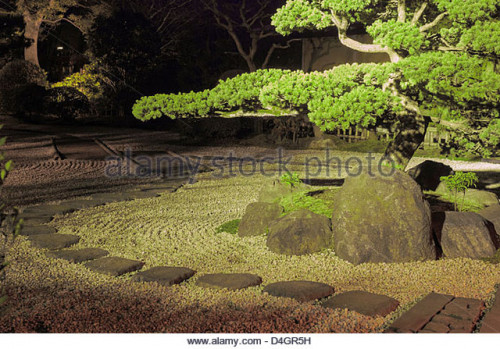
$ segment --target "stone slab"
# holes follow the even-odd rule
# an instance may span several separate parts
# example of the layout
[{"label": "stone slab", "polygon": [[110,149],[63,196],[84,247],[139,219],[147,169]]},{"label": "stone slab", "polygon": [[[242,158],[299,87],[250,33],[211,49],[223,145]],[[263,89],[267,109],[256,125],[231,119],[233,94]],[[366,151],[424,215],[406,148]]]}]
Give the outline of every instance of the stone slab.
[{"label": "stone slab", "polygon": [[225,274],[219,273],[221,274],[210,274],[204,275],[199,278],[196,283],[197,286],[208,288],[221,289],[237,290],[260,285],[262,282],[262,277],[252,274],[245,273]]},{"label": "stone slab", "polygon": [[449,303],[455,298],[453,296],[434,293],[430,293],[414,306],[407,312],[393,322],[390,327],[388,332],[411,333],[417,332],[422,329],[429,321]]},{"label": "stone slab", "polygon": [[492,307],[485,315],[483,319],[481,324],[480,333],[500,333],[500,291],[497,291],[496,296],[494,303]]},{"label": "stone slab", "polygon": [[124,274],[133,272],[139,270],[143,267],[144,263],[139,261],[136,261],[119,257],[106,257],[99,259],[85,263],[86,267],[91,270],[99,273],[114,276],[119,276]]},{"label": "stone slab", "polygon": [[141,282],[156,282],[164,286],[171,286],[175,284],[179,284],[184,281],[192,277],[195,273],[195,271],[188,268],[178,267],[155,267],[150,269],[136,274],[132,277],[132,281]]},{"label": "stone slab", "polygon": [[20,235],[25,236],[37,235],[48,234],[55,234],[57,231],[57,229],[53,227],[45,225],[24,225],[24,223],[22,229],[21,227]]},{"label": "stone slab", "polygon": [[23,224],[28,225],[39,225],[48,223],[52,221],[53,220],[52,216],[41,216],[37,217],[33,216],[26,216],[20,215],[19,218],[23,220]]},{"label": "stone slab", "polygon": [[53,250],[57,250],[61,249],[68,248],[76,244],[80,241],[80,237],[75,235],[59,234],[42,234],[38,235],[32,235],[28,237],[33,246],[46,249]]},{"label": "stone slab", "polygon": [[357,312],[364,315],[373,316],[371,317],[380,316],[384,317],[396,310],[400,303],[396,299],[386,296],[363,291],[350,291],[333,296],[332,298],[323,303],[323,306],[334,309],[346,309]]},{"label": "stone slab", "polygon": [[109,252],[102,249],[96,248],[85,248],[87,249],[73,250],[64,250],[49,252],[47,254],[50,258],[63,259],[73,263],[81,263],[87,261],[93,260],[107,256]]},{"label": "stone slab", "polygon": [[273,283],[268,285],[264,288],[264,292],[266,292],[273,296],[280,297],[292,298],[298,301],[304,302],[316,300],[328,297],[334,293],[334,289],[329,285],[322,283],[298,280],[300,281],[289,281]]}]

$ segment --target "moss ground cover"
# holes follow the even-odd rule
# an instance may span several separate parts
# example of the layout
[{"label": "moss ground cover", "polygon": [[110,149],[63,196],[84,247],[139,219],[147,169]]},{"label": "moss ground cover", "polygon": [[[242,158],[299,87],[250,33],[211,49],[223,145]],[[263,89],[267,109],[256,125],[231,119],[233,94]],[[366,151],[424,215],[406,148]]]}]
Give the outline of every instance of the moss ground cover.
[{"label": "moss ground cover", "polygon": [[136,284],[129,281],[130,275],[114,278],[93,273],[80,266],[46,258],[42,251],[33,249],[22,239],[18,241],[10,257],[12,263],[6,283],[11,305],[1,316],[0,332],[15,331],[130,332],[347,332],[380,332],[395,314],[383,319],[372,319],[350,312],[329,310],[310,304],[300,304],[291,300],[278,299],[261,293],[260,287],[234,292],[212,291],[195,287],[196,278],[204,274],[221,272],[252,273],[261,275],[264,285],[272,282],[304,279],[331,284],[337,292],[361,290],[383,294],[396,298],[402,305],[397,314],[407,309],[417,300],[431,291],[488,300],[500,280],[500,265],[484,261],[458,259],[398,264],[366,264],[355,266],[340,259],[330,250],[307,256],[281,256],[268,251],[264,237],[241,238],[226,232],[216,233],[216,229],[225,222],[241,218],[247,205],[257,199],[258,189],[265,179],[256,176],[251,178],[238,177],[213,181],[202,181],[156,198],[117,203],[76,212],[56,219],[53,223],[61,233],[76,234],[83,238],[75,248],[98,247],[108,250],[111,255],[144,261],[147,268],[158,266],[181,266],[196,270],[197,274],[188,282],[171,288]]}]

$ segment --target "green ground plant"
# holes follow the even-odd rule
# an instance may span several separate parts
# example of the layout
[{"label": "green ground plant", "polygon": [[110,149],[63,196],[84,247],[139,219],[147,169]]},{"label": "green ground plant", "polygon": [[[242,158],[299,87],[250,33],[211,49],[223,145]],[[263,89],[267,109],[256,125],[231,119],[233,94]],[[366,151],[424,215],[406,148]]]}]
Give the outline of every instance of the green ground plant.
[{"label": "green ground plant", "polygon": [[475,173],[471,172],[466,173],[464,172],[455,172],[457,173],[439,178],[445,183],[448,190],[452,193],[455,210],[457,210],[459,198],[459,193],[463,193],[462,201],[461,202],[460,211],[464,211],[465,201],[465,196],[467,188],[475,187],[479,179]]},{"label": "green ground plant", "polygon": [[311,192],[303,191],[301,192],[294,193],[280,199],[279,203],[284,209],[283,215],[285,215],[298,210],[304,209],[309,210],[317,214],[325,216],[331,218],[333,207],[332,202],[327,201],[321,198],[315,197]]},{"label": "green ground plant", "polygon": [[238,232],[239,225],[241,221],[241,219],[235,219],[237,220],[232,220],[223,224],[216,228],[216,234],[218,234],[224,232],[231,234],[237,234]]},{"label": "green ground plant", "polygon": [[291,173],[292,172],[287,172],[280,177],[280,181],[281,183],[289,186],[290,187],[296,187],[300,184],[302,183],[300,179],[299,174],[295,172]]}]

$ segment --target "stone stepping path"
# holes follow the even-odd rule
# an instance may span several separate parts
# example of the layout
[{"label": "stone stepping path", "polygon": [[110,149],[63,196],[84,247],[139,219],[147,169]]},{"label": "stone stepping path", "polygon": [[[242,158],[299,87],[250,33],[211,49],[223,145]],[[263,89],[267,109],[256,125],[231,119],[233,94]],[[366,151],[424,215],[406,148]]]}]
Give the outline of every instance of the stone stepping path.
[{"label": "stone stepping path", "polygon": [[66,260],[73,263],[80,263],[96,259],[107,256],[109,252],[102,249],[96,248],[84,248],[86,249],[74,250],[64,250],[49,252],[46,253],[47,256],[53,258]]},{"label": "stone stepping path", "polygon": [[470,299],[434,293],[431,293],[425,297],[413,307],[394,322],[386,332],[399,333],[472,333],[476,326],[484,309],[484,302],[474,299]]},{"label": "stone stepping path", "polygon": [[197,280],[196,285],[202,287],[206,288],[221,289],[238,290],[260,285],[262,282],[262,278],[256,275],[243,273],[237,274],[224,274],[209,274],[202,276]]},{"label": "stone stepping path", "polygon": [[363,291],[351,291],[336,295],[322,304],[325,307],[333,309],[346,309],[357,312],[361,314],[373,317],[378,316],[384,317],[396,310],[400,303],[396,299],[386,296]]},{"label": "stone stepping path", "polygon": [[145,271],[139,272],[133,276],[131,280],[137,282],[155,282],[161,285],[166,286],[170,286],[181,283],[186,280],[192,277],[196,272],[188,268],[178,267],[155,267]]},{"label": "stone stepping path", "polygon": [[328,297],[334,293],[334,288],[329,285],[322,283],[307,281],[286,281],[284,282],[280,282],[269,284],[264,288],[264,292],[277,297],[285,297],[294,299],[301,302],[306,302],[320,299]]},{"label": "stone stepping path", "polygon": [[[68,201],[55,205],[43,205],[26,208],[19,216],[26,221],[20,234],[26,236],[33,246],[50,250],[45,254],[49,257],[66,260],[73,263],[84,263],[85,267],[95,272],[113,276],[119,276],[137,271],[143,268],[144,262],[117,257],[108,257],[108,251],[96,248],[88,248],[73,250],[66,249],[80,242],[80,236],[57,234],[55,228],[45,225],[52,220],[54,216],[70,213],[80,209],[99,206],[112,202],[154,197],[158,196],[167,191],[173,192],[179,188],[169,186],[137,188],[139,190],[114,193],[102,193],[93,195],[90,200],[78,199]],[[481,300],[461,298],[432,292],[390,325],[387,333],[471,333],[476,329],[485,306]],[[386,316],[395,310],[399,305],[398,301],[389,297],[362,291],[351,291],[336,295],[322,304],[323,307],[348,309],[369,316]],[[334,294],[334,288],[321,282],[301,281],[276,282],[265,287],[264,292],[277,297],[285,297],[305,302],[326,298]],[[238,290],[262,284],[262,277],[252,274],[221,274],[205,274],[198,279],[195,285],[206,288]],[[176,267],[155,267],[148,270],[136,273],[130,280],[137,282],[155,282],[164,286],[178,284],[192,277],[196,272],[188,268]],[[485,316],[481,323],[480,333],[500,333],[500,300],[497,298],[492,308]]]},{"label": "stone stepping path", "polygon": [[144,262],[136,261],[119,257],[105,257],[100,259],[95,260],[85,263],[85,266],[89,269],[95,272],[112,276],[119,276],[139,270],[144,266]]},{"label": "stone stepping path", "polygon": [[483,319],[481,324],[480,333],[500,333],[500,291],[497,290],[495,299],[494,303],[492,307],[485,315]]},{"label": "stone stepping path", "polygon": [[44,249],[54,250],[58,250],[71,247],[76,244],[80,241],[80,237],[75,235],[59,234],[41,234],[39,235],[32,235],[28,237],[29,241],[31,242],[33,246]]}]

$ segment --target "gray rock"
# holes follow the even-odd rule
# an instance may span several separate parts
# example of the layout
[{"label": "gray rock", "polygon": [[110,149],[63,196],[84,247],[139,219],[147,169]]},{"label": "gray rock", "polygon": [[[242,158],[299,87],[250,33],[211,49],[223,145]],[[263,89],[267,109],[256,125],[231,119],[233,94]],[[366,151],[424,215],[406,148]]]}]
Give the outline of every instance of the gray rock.
[{"label": "gray rock", "polygon": [[119,257],[106,257],[85,263],[85,266],[89,269],[98,273],[114,276],[118,276],[136,271],[140,269],[144,266],[144,262],[136,261]]},{"label": "gray rock", "polygon": [[332,223],[335,252],[341,258],[355,264],[371,262],[384,262],[388,263],[430,260],[436,258],[436,252],[431,231],[431,214],[429,204],[424,200],[422,192],[418,184],[408,175],[400,171],[396,171],[392,176],[362,174],[361,176],[347,178],[344,185],[336,194]]},{"label": "gray rock", "polygon": [[136,274],[132,277],[132,281],[141,282],[156,282],[164,286],[171,286],[175,284],[179,284],[184,281],[192,277],[195,273],[195,271],[187,268],[177,267],[155,267],[150,269]]},{"label": "gray rock", "polygon": [[442,163],[429,160],[424,161],[424,162],[409,170],[408,173],[420,186],[424,190],[428,190],[435,191],[438,187],[441,181],[440,178],[444,176],[448,176],[453,173],[453,169],[449,166],[445,165]]},{"label": "gray rock", "polygon": [[269,225],[273,221],[278,219],[283,212],[283,208],[279,205],[275,203],[255,202],[257,203],[252,203],[247,206],[245,213],[238,227],[238,233],[240,237],[245,237],[263,235],[267,234]]},{"label": "gray rock", "polygon": [[63,234],[41,234],[39,235],[32,235],[28,237],[33,246],[40,248],[52,250],[56,250],[70,247],[76,244],[81,240],[79,236]]},{"label": "gray rock", "polygon": [[286,281],[269,284],[264,289],[265,292],[273,296],[291,298],[301,302],[306,302],[324,298],[331,296],[334,292],[334,288],[329,285],[322,283],[307,281]]},{"label": "gray rock", "polygon": [[262,282],[262,278],[256,275],[244,273],[240,274],[224,274],[210,274],[201,276],[197,281],[195,285],[206,288],[221,289],[237,290],[260,285]]},{"label": "gray rock", "polygon": [[307,210],[300,210],[291,213],[271,223],[269,227],[269,233],[267,241],[268,248],[275,253],[289,255],[303,255],[318,252],[326,248],[331,247],[332,237],[331,224],[330,220],[326,217],[319,215]]},{"label": "gray rock", "polygon": [[102,249],[96,248],[84,248],[86,249],[74,250],[64,250],[49,252],[47,252],[47,256],[58,259],[63,259],[73,263],[81,263],[87,261],[93,260],[107,256],[109,252]]},{"label": "gray rock", "polygon": [[450,258],[456,258],[460,257],[471,258],[484,258],[491,257],[495,254],[498,247],[498,239],[492,228],[491,224],[478,214],[469,212],[445,212],[441,214],[442,218],[441,227],[434,231],[440,244],[444,256]]},{"label": "gray rock", "polygon": [[325,307],[335,309],[346,309],[360,313],[369,316],[380,316],[384,317],[396,310],[400,303],[396,299],[386,296],[363,291],[351,291],[336,295],[322,304]]}]

